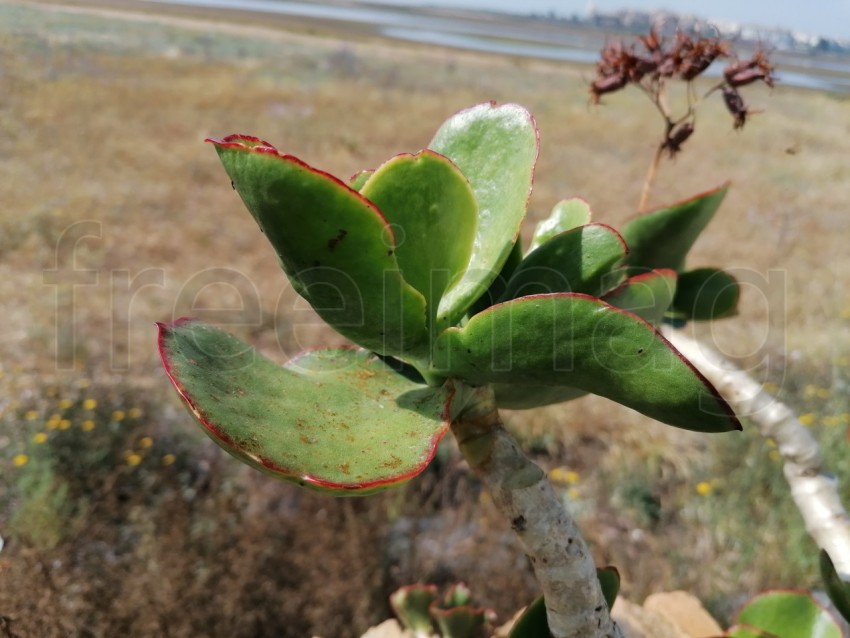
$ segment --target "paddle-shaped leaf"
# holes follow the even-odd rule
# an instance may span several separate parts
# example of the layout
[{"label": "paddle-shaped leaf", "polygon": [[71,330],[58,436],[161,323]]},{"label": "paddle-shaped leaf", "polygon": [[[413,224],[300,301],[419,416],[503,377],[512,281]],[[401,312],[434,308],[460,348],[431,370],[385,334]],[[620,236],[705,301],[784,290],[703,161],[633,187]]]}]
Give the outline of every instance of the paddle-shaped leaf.
[{"label": "paddle-shaped leaf", "polygon": [[282,266],[295,288],[332,327],[360,345],[384,354],[408,354],[427,349],[425,298],[402,278],[395,253],[395,239],[391,228],[376,206],[337,179],[306,164],[294,157],[281,154],[267,143],[252,137],[231,136],[212,141],[235,188],[276,251]]},{"label": "paddle-shaped leaf", "polygon": [[445,122],[430,143],[429,148],[449,158],[469,181],[478,202],[479,218],[472,257],[463,278],[443,297],[438,314],[443,323],[454,325],[478,298],[482,296],[497,276],[513,247],[526,211],[538,150],[538,132],[532,116],[523,108],[515,104],[497,105],[493,103],[485,103],[460,112]]},{"label": "paddle-shaped leaf", "polygon": [[510,630],[509,638],[538,638],[551,636],[549,629],[544,597],[540,596],[527,606]]},{"label": "paddle-shaped leaf", "polygon": [[280,367],[234,337],[214,327],[186,318],[167,325],[160,324],[159,351],[170,379],[207,434],[232,455],[265,472],[300,485],[341,495],[367,493],[402,483],[421,472],[432,459],[438,442],[448,429],[448,390],[423,386],[409,380],[373,354],[363,350],[339,349],[308,352]]},{"label": "paddle-shaped leaf", "polygon": [[432,604],[431,613],[439,630],[439,637],[444,638],[473,638],[482,635],[482,630],[491,615],[494,615],[492,611],[486,608],[467,606],[458,606],[445,609]]},{"label": "paddle-shaped leaf", "polygon": [[504,383],[564,385],[601,395],[665,423],[696,431],[718,432],[741,428],[731,409],[707,380],[645,320],[587,295],[568,293],[525,297],[497,305],[475,316],[462,328],[450,328],[437,339],[434,348],[434,366],[440,373],[458,377],[472,384]]},{"label": "paddle-shaped leaf", "polygon": [[725,271],[714,268],[701,268],[681,273],[678,278],[677,287],[671,310],[677,315],[685,319],[700,320],[711,320],[735,315],[740,294],[740,288],[736,279]]},{"label": "paddle-shaped leaf", "polygon": [[350,177],[347,184],[351,188],[359,192],[374,172],[374,170],[361,170]]},{"label": "paddle-shaped leaf", "polygon": [[844,618],[846,620],[850,621],[850,583],[839,575],[828,553],[824,550],[820,550],[820,566],[821,576],[825,586],[827,594],[835,607]]},{"label": "paddle-shaped leaf", "polygon": [[773,591],[758,595],[749,601],[738,614],[735,625],[727,633],[728,638],[843,638],[844,634],[834,617],[807,593],[790,591]]},{"label": "paddle-shaped leaf", "polygon": [[485,293],[478,298],[468,311],[468,315],[475,315],[496,303],[504,293],[509,280],[521,263],[523,259],[522,242],[520,236],[515,243],[513,248],[507,259],[503,265],[499,274],[493,281]]},{"label": "paddle-shaped leaf", "polygon": [[435,585],[414,584],[402,587],[391,594],[389,598],[390,605],[404,628],[415,636],[430,636],[433,629],[430,609],[433,602],[437,599],[438,591]]},{"label": "paddle-shaped leaf", "polygon": [[683,269],[686,256],[701,232],[711,220],[719,207],[728,190],[728,183],[716,189],[666,208],[644,213],[627,222],[622,228],[621,233],[629,247],[628,265],[642,272],[648,269],[656,269],[667,268],[679,271]]},{"label": "paddle-shaped leaf", "polygon": [[477,227],[477,203],[468,182],[456,167],[446,158],[431,151],[424,151],[416,155],[400,155],[391,159],[379,168],[360,189],[360,193],[378,207],[392,228],[396,240],[395,254],[404,279],[425,297],[428,308],[429,325],[434,332],[440,329],[436,324],[435,317],[440,300],[447,289],[460,278],[470,261]]},{"label": "paddle-shaped leaf", "polygon": [[601,297],[606,303],[631,312],[645,319],[653,325],[659,324],[672,303],[677,289],[677,275],[675,271],[667,269],[660,269],[632,276],[616,288],[608,292]]},{"label": "paddle-shaped leaf", "polygon": [[619,572],[615,566],[607,566],[602,568],[597,568],[597,577],[600,583],[605,600],[610,610],[613,607],[620,590],[621,582],[621,578]]},{"label": "paddle-shaped leaf", "polygon": [[511,383],[513,384],[493,384],[494,390],[498,407],[517,410],[528,409],[566,402],[586,395],[589,392],[573,387],[536,384]]},{"label": "paddle-shaped leaf", "polygon": [[613,228],[602,224],[589,224],[558,234],[527,255],[514,272],[502,296],[502,301],[538,294],[569,292],[583,293],[595,296],[615,285],[614,279],[620,275],[613,272],[626,256],[627,250],[625,242]]},{"label": "paddle-shaped leaf", "polygon": [[565,200],[561,200],[554,206],[550,216],[537,224],[530,244],[529,253],[538,247],[559,234],[590,223],[592,215],[589,204],[581,198],[573,198]]}]

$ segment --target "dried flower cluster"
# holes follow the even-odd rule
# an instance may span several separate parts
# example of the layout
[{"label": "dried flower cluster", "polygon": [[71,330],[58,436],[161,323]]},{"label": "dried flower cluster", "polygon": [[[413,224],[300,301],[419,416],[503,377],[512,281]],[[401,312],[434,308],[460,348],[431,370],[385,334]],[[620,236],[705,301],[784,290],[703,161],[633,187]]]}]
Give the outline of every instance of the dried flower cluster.
[{"label": "dried flower cluster", "polygon": [[708,93],[718,90],[722,93],[726,107],[733,116],[735,129],[743,127],[751,113],[738,89],[760,80],[770,87],[774,86],[773,68],[765,51],[759,48],[750,60],[737,60],[728,43],[718,38],[699,37],[679,32],[672,38],[666,38],[653,28],[648,35],[640,37],[628,47],[618,41],[610,43],[603,48],[597,67],[597,75],[590,85],[591,101],[598,103],[602,95],[620,90],[630,84],[635,84],[647,93],[665,117],[666,133],[660,148],[672,156],[680,151],[682,145],[694,131],[694,106],[689,88],[689,108],[685,115],[677,119],[671,118],[663,101],[663,93],[668,80],[679,80],[689,83],[702,74],[718,59],[731,59],[723,74],[723,81]]},{"label": "dried flower cluster", "polygon": [[670,77],[690,81],[700,75],[719,57],[730,57],[729,49],[727,44],[717,39],[703,38],[696,39],[679,32],[672,43],[667,43],[653,28],[647,36],[641,36],[628,49],[619,41],[610,43],[603,48],[597,67],[597,77],[591,85],[592,98],[597,103],[600,95],[618,90],[630,83],[646,83],[652,86]]}]

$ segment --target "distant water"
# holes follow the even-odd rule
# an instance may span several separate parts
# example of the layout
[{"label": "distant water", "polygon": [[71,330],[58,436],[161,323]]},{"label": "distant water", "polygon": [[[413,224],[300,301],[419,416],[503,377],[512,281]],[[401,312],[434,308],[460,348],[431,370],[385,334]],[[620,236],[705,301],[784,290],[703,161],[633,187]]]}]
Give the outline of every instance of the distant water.
[{"label": "distant water", "polygon": [[[283,0],[144,0],[152,3],[186,5],[325,19],[372,25],[381,35],[400,40],[499,54],[582,63],[593,63],[598,57],[599,50],[604,42],[603,37],[590,31],[582,36],[581,30],[556,23],[519,19],[492,20],[489,15],[464,12],[453,15],[423,14],[395,7],[367,6],[340,6]],[[777,54],[773,56],[779,67],[778,78],[783,85],[850,94],[850,62],[833,58],[823,59],[812,56]],[[719,67],[709,71],[719,74]]]}]

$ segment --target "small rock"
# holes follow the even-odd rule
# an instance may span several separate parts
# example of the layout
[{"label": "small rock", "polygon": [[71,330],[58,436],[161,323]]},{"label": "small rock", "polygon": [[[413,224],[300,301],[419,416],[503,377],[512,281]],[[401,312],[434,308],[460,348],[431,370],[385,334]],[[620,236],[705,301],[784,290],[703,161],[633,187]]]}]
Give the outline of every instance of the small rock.
[{"label": "small rock", "polygon": [[644,603],[644,608],[656,612],[680,629],[687,638],[710,638],[723,635],[723,631],[716,621],[704,608],[699,600],[689,593],[682,591],[651,594]]},{"label": "small rock", "polygon": [[625,638],[690,638],[660,614],[618,597],[612,611],[612,616],[620,627]]},{"label": "small rock", "polygon": [[394,619],[389,619],[378,625],[369,629],[363,634],[361,638],[412,638],[412,634],[404,630],[398,622]]}]

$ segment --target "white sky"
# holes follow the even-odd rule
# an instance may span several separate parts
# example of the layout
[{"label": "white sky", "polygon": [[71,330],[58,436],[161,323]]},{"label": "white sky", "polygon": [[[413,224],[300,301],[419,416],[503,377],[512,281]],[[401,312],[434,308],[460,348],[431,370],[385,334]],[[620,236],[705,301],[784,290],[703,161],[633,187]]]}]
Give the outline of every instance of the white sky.
[{"label": "white sky", "polygon": [[[729,21],[768,27],[776,26],[811,34],[850,39],[850,0],[722,0],[713,0],[701,2],[690,0],[593,0],[593,6],[603,11],[631,8],[648,10],[653,9],[667,9],[681,13],[687,13],[710,19]],[[590,3],[586,0],[372,0],[384,4],[450,6],[506,11],[515,13],[546,12],[553,11],[559,15],[584,14]]]}]

